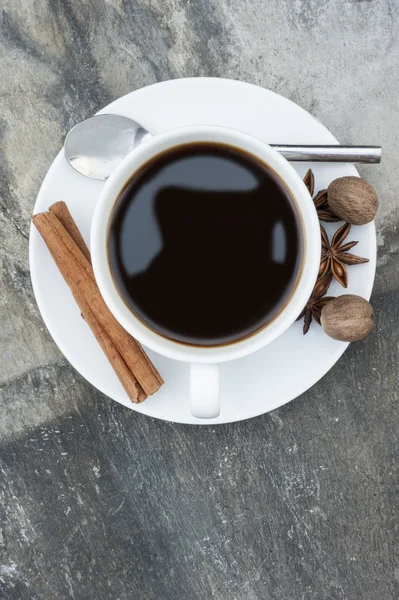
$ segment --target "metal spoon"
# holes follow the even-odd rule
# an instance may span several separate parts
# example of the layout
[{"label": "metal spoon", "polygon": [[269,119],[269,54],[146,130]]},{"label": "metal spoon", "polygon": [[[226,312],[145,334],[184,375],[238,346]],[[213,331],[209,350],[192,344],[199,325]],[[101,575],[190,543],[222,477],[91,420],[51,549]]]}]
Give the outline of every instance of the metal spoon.
[{"label": "metal spoon", "polygon": [[[82,121],[72,128],[65,139],[64,150],[66,158],[72,167],[82,174],[88,177],[105,181],[129,153],[143,142],[153,137],[146,129],[134,120],[119,115],[109,114],[100,114]],[[272,147],[290,161],[342,162],[375,164],[381,161],[382,147],[364,146],[342,146],[338,145],[322,146],[272,145]]]}]

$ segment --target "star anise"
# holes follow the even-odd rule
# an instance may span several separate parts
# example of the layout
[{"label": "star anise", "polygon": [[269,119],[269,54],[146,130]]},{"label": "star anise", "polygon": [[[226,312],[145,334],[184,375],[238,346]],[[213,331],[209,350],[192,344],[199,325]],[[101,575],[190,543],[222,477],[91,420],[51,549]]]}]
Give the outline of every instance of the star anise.
[{"label": "star anise", "polygon": [[303,310],[297,319],[298,321],[304,317],[303,335],[305,335],[308,331],[313,318],[320,326],[321,309],[334,297],[325,295],[332,281],[332,273],[329,273],[318,280],[308,301]]},{"label": "star anise", "polygon": [[313,200],[318,216],[319,220],[326,222],[338,222],[343,220],[337,217],[329,206],[328,201],[327,189],[318,192],[318,193]]},{"label": "star anise", "polygon": [[[336,216],[329,206],[328,201],[327,190],[320,190],[317,194],[313,200],[318,216],[319,220],[326,222],[337,222],[343,220]],[[314,175],[312,169],[309,169],[305,175],[303,180],[311,196],[313,197],[314,190],[315,184],[315,180]]]},{"label": "star anise", "polygon": [[352,254],[348,254],[348,251],[358,244],[358,241],[354,241],[344,244],[343,243],[350,231],[351,225],[346,223],[336,231],[330,244],[327,234],[323,226],[320,226],[321,230],[322,243],[321,260],[319,274],[319,278],[323,278],[326,274],[331,272],[334,277],[343,287],[347,288],[348,282],[348,277],[346,265],[354,265],[369,262],[369,259],[359,257]]},{"label": "star anise", "polygon": [[306,173],[304,177],[303,181],[308,190],[310,195],[313,197],[315,182],[314,174],[313,173],[312,169],[309,169]]}]

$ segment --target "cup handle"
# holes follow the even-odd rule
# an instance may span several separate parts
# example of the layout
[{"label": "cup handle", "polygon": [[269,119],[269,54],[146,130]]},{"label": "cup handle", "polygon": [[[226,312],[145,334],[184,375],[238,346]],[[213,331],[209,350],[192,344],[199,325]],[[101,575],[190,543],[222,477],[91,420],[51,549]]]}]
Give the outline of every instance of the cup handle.
[{"label": "cup handle", "polygon": [[192,415],[198,418],[209,419],[219,416],[220,412],[219,385],[219,364],[213,364],[191,363],[190,368],[190,387],[191,409]]}]

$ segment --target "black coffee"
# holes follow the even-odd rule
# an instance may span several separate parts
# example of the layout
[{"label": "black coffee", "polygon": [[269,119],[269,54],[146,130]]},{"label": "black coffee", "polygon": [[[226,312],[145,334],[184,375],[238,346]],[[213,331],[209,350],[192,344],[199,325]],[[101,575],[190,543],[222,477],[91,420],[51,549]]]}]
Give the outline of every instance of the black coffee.
[{"label": "black coffee", "polygon": [[248,336],[271,321],[286,304],[295,286],[301,265],[303,246],[300,219],[289,192],[273,172],[254,157],[229,146],[207,143],[196,143],[178,147],[155,157],[131,179],[116,202],[109,230],[109,260],[114,279],[124,301],[137,316],[152,329],[166,337],[186,343],[207,346],[230,343]]}]

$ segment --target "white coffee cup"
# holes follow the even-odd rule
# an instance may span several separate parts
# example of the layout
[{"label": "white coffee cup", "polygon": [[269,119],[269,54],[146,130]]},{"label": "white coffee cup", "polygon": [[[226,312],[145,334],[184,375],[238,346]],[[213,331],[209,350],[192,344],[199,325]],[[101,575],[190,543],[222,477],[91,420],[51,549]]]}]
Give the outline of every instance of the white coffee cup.
[{"label": "white coffee cup", "polygon": [[[190,126],[172,130],[154,137],[127,156],[120,167],[113,173],[104,186],[96,207],[91,230],[91,251],[94,273],[101,293],[110,310],[123,327],[142,344],[158,353],[170,358],[191,363],[191,376],[190,389],[192,414],[199,418],[214,418],[220,414],[219,391],[219,363],[240,358],[261,349],[285,332],[295,321],[310,296],[317,278],[320,261],[321,244],[319,223],[314,205],[306,187],[294,168],[280,155],[269,146],[257,138],[235,130],[216,126]],[[304,245],[302,265],[296,286],[289,300],[281,312],[268,324],[250,336],[237,342],[215,347],[198,346],[183,344],[158,334],[147,326],[128,308],[117,289],[110,270],[107,246],[109,222],[117,199],[126,184],[139,169],[153,157],[173,147],[196,142],[211,142],[229,145],[245,151],[270,167],[280,178],[291,193],[302,221]]]}]

